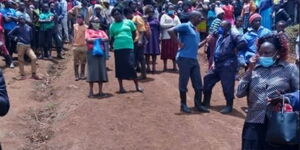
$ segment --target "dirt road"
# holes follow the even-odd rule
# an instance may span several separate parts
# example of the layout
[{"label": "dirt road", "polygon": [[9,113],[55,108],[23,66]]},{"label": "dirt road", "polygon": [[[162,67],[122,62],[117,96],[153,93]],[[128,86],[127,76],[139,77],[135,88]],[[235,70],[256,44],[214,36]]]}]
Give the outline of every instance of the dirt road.
[{"label": "dirt road", "polygon": [[[5,74],[8,85],[8,89],[12,104],[11,110],[7,116],[1,119],[0,124],[1,128],[0,137],[4,150],[124,150],[239,150],[241,143],[241,133],[245,115],[241,108],[247,105],[244,99],[235,99],[235,110],[229,115],[223,115],[218,112],[225,104],[224,96],[219,84],[214,89],[212,100],[212,111],[209,113],[194,113],[190,115],[183,114],[179,112],[179,99],[177,87],[178,81],[178,74],[170,72],[166,73],[161,72],[154,75],[148,75],[149,79],[141,84],[145,90],[144,94],[133,92],[121,95],[116,93],[118,89],[117,81],[114,76],[114,71],[109,72],[109,82],[104,85],[104,92],[112,94],[111,97],[103,99],[87,99],[88,85],[85,81],[74,81],[72,63],[70,53],[66,60],[59,62],[59,65],[46,61],[39,61],[40,72],[48,79],[44,81],[35,81],[31,80],[21,81],[14,80],[13,77],[17,76],[17,69],[12,70],[6,69]],[[200,57],[201,63],[202,77],[207,67],[203,53]],[[193,91],[190,84],[188,99],[189,106],[193,106]],[[125,85],[126,90],[134,90],[134,83],[126,80]],[[113,56],[108,63],[109,68],[114,69]],[[161,61],[158,61],[158,70],[162,70]]]}]

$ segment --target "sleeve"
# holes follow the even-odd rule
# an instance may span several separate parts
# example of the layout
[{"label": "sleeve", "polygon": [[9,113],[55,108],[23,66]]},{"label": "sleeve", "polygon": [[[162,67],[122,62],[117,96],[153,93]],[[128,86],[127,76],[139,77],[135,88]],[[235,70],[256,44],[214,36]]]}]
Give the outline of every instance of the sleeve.
[{"label": "sleeve", "polygon": [[136,24],[137,28],[138,31],[141,32],[145,32],[146,30],[145,23],[143,19],[141,17],[137,16],[138,17],[134,17],[133,20]]},{"label": "sleeve", "polygon": [[180,24],[176,26],[175,25],[174,31],[179,32],[187,32],[187,28],[186,24]]},{"label": "sleeve", "polygon": [[291,72],[290,76],[290,80],[291,90],[293,92],[297,90],[299,90],[299,71],[298,67],[294,64],[290,64],[289,70],[287,71]]},{"label": "sleeve", "polygon": [[134,23],[132,22],[134,21],[129,20],[129,25],[132,32],[136,31],[136,27]]},{"label": "sleeve", "polygon": [[9,110],[10,106],[9,99],[6,88],[6,86],[2,71],[0,69],[0,116],[2,116],[6,115]]},{"label": "sleeve", "polygon": [[113,38],[114,35],[113,30],[113,24],[111,24],[109,28],[109,37],[112,38]]},{"label": "sleeve", "polygon": [[249,88],[251,80],[252,73],[250,72],[246,72],[245,74],[240,81],[237,88],[236,96],[239,98],[241,98],[247,96],[249,92]]},{"label": "sleeve", "polygon": [[175,23],[176,21],[176,26],[180,24],[181,24],[181,22],[178,16],[175,16],[175,21],[176,19]]}]

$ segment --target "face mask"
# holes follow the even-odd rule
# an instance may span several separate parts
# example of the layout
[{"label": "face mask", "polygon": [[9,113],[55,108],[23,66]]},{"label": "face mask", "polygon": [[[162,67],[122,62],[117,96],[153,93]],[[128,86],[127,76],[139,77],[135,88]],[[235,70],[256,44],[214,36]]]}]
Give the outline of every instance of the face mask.
[{"label": "face mask", "polygon": [[168,13],[170,15],[174,15],[174,10],[169,10]]},{"label": "face mask", "polygon": [[95,30],[99,30],[100,28],[100,23],[92,23],[92,25]]},{"label": "face mask", "polygon": [[220,35],[224,34],[224,29],[221,27],[219,27],[218,30],[218,34]]},{"label": "face mask", "polygon": [[272,66],[275,62],[276,61],[272,58],[274,57],[260,57],[259,59],[259,63],[264,67],[268,67]]}]

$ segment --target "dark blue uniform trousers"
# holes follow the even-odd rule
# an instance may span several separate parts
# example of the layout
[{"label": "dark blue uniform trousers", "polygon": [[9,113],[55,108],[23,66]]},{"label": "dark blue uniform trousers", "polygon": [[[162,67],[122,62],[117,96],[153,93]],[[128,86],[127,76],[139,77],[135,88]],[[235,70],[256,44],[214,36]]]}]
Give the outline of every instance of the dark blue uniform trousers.
[{"label": "dark blue uniform trousers", "polygon": [[204,87],[203,91],[204,95],[204,100],[203,104],[206,106],[210,106],[210,101],[213,87],[214,87],[217,82],[221,81],[221,84],[223,89],[223,93],[227,102],[228,107],[233,105],[234,93],[235,79],[237,64],[236,62],[232,62],[228,64],[230,65],[218,64],[217,62],[214,69],[210,70],[204,78]]}]

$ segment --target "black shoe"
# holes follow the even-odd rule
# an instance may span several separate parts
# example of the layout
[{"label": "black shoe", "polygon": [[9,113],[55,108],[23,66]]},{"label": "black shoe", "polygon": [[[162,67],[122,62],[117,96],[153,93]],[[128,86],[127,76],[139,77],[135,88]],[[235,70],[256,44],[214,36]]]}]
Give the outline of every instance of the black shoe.
[{"label": "black shoe", "polygon": [[186,113],[191,113],[191,112],[190,108],[186,105],[185,104],[181,104],[181,106],[180,111]]},{"label": "black shoe", "polygon": [[220,113],[225,114],[231,113],[233,109],[232,106],[227,106],[223,108],[220,112]]},{"label": "black shoe", "polygon": [[208,113],[210,112],[208,108],[202,105],[198,106],[196,106],[196,107],[199,112],[203,112]]}]

